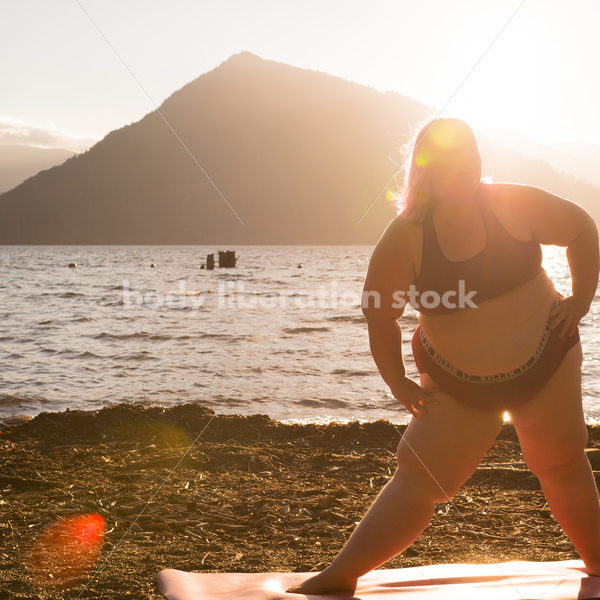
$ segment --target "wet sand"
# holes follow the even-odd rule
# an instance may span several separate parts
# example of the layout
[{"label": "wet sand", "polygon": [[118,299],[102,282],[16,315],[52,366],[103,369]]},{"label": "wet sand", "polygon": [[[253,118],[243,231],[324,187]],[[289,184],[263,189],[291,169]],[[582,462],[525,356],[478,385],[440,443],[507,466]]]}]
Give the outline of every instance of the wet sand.
[{"label": "wet sand", "polygon": [[[156,573],[164,567],[209,572],[319,571],[329,564],[394,471],[395,449],[404,428],[382,420],[366,424],[284,425],[265,416],[219,415],[201,404],[187,404],[167,409],[122,403],[99,411],[44,413],[33,419],[0,428],[0,598],[106,598],[133,599],[162,598],[154,586]],[[536,478],[525,467],[513,426],[507,424],[475,473],[450,504],[439,504],[429,527],[412,547],[380,567],[395,568],[439,563],[566,560],[579,557],[551,515]],[[35,579],[28,552],[46,526],[61,519],[89,512],[103,516],[107,531],[98,562],[80,582],[65,590]],[[589,456],[594,469],[600,469],[600,427],[590,427]],[[88,587],[83,584],[106,561]],[[183,455],[197,435],[202,434],[182,461]]]}]

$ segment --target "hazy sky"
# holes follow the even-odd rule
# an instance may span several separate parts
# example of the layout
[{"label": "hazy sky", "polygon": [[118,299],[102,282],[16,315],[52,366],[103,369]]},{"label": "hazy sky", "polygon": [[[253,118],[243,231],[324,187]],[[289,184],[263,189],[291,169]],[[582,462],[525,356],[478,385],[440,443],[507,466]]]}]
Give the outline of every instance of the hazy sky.
[{"label": "hazy sky", "polygon": [[90,146],[89,137],[100,138],[113,129],[138,120],[155,108],[81,8],[85,9],[157,105],[174,91],[239,51],[248,50],[262,57],[325,72],[383,90],[393,90],[441,109],[480,58],[480,62],[443,112],[467,119],[474,126],[511,126],[539,139],[582,139],[600,142],[600,78],[597,71],[600,54],[600,2],[596,0],[527,0],[484,56],[486,49],[522,0],[413,0],[409,1],[247,0],[192,1],[188,0],[2,0],[0,11],[0,141],[28,139],[51,145]]}]

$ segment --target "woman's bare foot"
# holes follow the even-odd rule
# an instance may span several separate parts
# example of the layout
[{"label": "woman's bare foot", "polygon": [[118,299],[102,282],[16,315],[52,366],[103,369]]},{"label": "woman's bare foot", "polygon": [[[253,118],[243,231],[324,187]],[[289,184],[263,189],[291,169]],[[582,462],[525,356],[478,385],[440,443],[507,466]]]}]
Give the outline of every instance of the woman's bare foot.
[{"label": "woman's bare foot", "polygon": [[311,594],[315,595],[319,594],[338,593],[342,593],[353,596],[357,586],[357,578],[345,579],[337,578],[325,570],[311,577],[300,584],[284,590],[288,593],[294,593],[307,595]]}]

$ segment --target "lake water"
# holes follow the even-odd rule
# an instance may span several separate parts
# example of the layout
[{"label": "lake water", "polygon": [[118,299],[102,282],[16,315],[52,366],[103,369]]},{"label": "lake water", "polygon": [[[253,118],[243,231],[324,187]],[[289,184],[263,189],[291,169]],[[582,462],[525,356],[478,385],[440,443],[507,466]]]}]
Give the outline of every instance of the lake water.
[{"label": "lake water", "polygon": [[[234,246],[239,256],[237,269],[200,269],[207,253],[229,248],[189,246],[0,246],[0,418],[68,409],[96,409],[112,403],[128,401],[168,405],[196,401],[208,404],[219,413],[266,414],[275,419],[317,422],[388,419],[397,423],[406,423],[410,417],[401,404],[391,397],[370,356],[366,324],[358,306],[371,246]],[[588,422],[595,423],[600,417],[598,296],[580,326],[584,354],[583,377],[584,403]],[[544,266],[559,292],[570,295],[570,280],[564,247],[543,246]],[[402,318],[404,358],[408,376],[418,380],[409,342],[417,324],[417,312],[409,305]]]}]

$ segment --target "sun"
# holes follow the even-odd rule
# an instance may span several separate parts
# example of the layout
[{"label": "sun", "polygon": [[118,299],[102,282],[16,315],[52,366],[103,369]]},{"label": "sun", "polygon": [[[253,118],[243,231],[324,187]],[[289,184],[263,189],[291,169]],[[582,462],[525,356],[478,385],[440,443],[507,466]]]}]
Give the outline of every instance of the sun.
[{"label": "sun", "polygon": [[526,15],[521,15],[507,27],[490,47],[494,31],[498,31],[499,15],[480,16],[476,23],[469,23],[462,35],[458,32],[452,45],[444,56],[445,74],[440,85],[444,87],[449,97],[455,92],[440,116],[455,116],[468,122],[474,128],[501,128],[508,127],[522,131],[539,138],[548,136],[549,122],[555,130],[569,124],[556,121],[562,117],[556,114],[554,103],[548,102],[549,94],[556,100],[557,88],[557,66],[564,61],[550,27],[544,27],[543,19],[531,25]]}]

